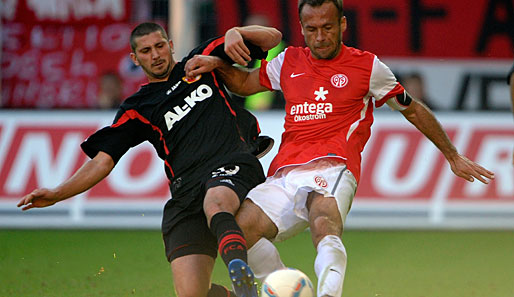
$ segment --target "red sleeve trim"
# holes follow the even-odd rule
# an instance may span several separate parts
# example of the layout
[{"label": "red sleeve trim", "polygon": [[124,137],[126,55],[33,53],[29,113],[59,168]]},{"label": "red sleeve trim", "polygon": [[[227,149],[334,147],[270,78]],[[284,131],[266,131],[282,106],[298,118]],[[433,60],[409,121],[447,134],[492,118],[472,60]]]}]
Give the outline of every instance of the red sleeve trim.
[{"label": "red sleeve trim", "polygon": [[[163,134],[160,128],[152,124],[151,123],[151,122],[136,111],[131,109],[132,110],[127,110],[116,122],[111,125],[112,129],[120,126],[132,119],[136,119],[140,121],[145,124],[150,125],[153,130],[159,133],[161,143],[162,143],[164,150],[167,156],[170,153],[164,139]],[[174,173],[169,163],[165,160],[165,164],[169,169],[172,175],[174,177]]]},{"label": "red sleeve trim", "polygon": [[381,105],[385,104],[388,99],[404,92],[405,91],[403,87],[400,83],[397,83],[395,87],[389,92],[380,100],[375,102],[375,106],[378,107],[383,106]]},{"label": "red sleeve trim", "polygon": [[259,80],[261,85],[269,89],[269,90],[273,90],[270,79],[269,78],[266,70],[268,63],[269,62],[264,59],[262,60],[261,61],[261,66],[259,72]]},{"label": "red sleeve trim", "polygon": [[203,50],[202,55],[210,55],[210,54],[215,48],[224,43],[225,39],[225,37],[223,36],[213,41]]}]

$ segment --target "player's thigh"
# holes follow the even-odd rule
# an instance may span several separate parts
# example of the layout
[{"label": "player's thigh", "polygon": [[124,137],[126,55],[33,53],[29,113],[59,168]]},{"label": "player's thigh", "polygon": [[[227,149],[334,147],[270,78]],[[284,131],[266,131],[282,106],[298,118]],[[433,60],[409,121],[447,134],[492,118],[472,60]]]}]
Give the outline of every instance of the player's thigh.
[{"label": "player's thigh", "polygon": [[278,232],[278,228],[262,209],[249,199],[245,199],[242,204],[236,216],[236,220],[243,232],[247,243],[248,248],[252,247],[260,238],[264,237],[273,241]]},{"label": "player's thigh", "polygon": [[167,259],[171,262],[178,258],[190,255],[200,254],[209,256],[214,259],[217,255],[217,240],[208,227],[205,215],[201,211],[195,214],[191,214],[177,222],[167,233],[163,234],[163,239],[165,246]]},{"label": "player's thigh", "polygon": [[307,207],[309,211],[309,222],[315,246],[319,240],[326,235],[334,235],[341,236],[346,218],[349,211],[356,191],[357,185],[356,181],[351,171],[345,170],[336,185],[331,195],[322,194],[315,192],[310,193],[307,200]]},{"label": "player's thigh", "polygon": [[214,258],[207,255],[197,254],[183,256],[175,259],[171,262],[171,266],[173,277],[174,286],[178,297],[186,297],[207,296],[211,280],[211,276],[215,261]]},{"label": "player's thigh", "polygon": [[219,212],[228,212],[235,214],[250,190],[259,184],[265,181],[265,177],[261,165],[254,155],[237,153],[229,156],[226,163],[222,166],[212,171],[204,185],[206,190],[206,196],[204,202],[204,210],[210,223],[210,218],[215,214]]},{"label": "player's thigh", "polygon": [[236,213],[240,205],[240,202],[237,193],[233,189],[226,186],[216,186],[208,189],[205,196],[203,207],[204,207],[204,211],[207,217],[207,221],[210,222],[211,218],[216,214],[220,212],[227,212],[232,214]]},{"label": "player's thigh", "polygon": [[335,197],[327,197],[322,194],[315,192],[311,192],[308,197],[307,202],[307,207],[309,211],[309,223],[314,243],[316,245],[323,236],[332,235],[340,236],[342,233],[342,221]]}]

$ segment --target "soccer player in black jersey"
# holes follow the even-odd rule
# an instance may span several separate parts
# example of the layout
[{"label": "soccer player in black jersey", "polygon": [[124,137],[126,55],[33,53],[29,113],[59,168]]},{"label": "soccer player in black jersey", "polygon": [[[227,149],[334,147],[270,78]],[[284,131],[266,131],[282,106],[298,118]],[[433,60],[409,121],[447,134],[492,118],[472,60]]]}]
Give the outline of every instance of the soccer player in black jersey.
[{"label": "soccer player in black jersey", "polygon": [[[229,29],[224,37],[212,39],[195,48],[181,63],[173,60],[173,44],[162,27],[153,23],[142,23],[133,30],[130,39],[132,51],[130,55],[135,64],[142,67],[149,81],[136,93],[125,100],[120,107],[112,125],[95,132],[80,146],[91,159],[87,162],[71,177],[54,189],[37,189],[22,198],[18,205],[24,210],[36,207],[46,207],[88,190],[108,175],[120,158],[132,147],[148,140],[152,144],[160,158],[164,160],[164,169],[169,179],[172,198],[165,204],[162,225],[162,229],[167,258],[171,263],[175,290],[178,296],[226,296],[231,293],[221,286],[210,284],[211,275],[218,250],[229,271],[237,297],[257,297],[253,274],[247,265],[246,242],[234,216],[248,191],[265,179],[263,170],[256,156],[262,148],[257,141],[259,132],[257,121],[249,112],[234,104],[214,72],[206,73],[186,79],[184,67],[187,61],[196,54],[216,55],[227,61],[245,64],[253,58],[265,58],[267,50],[278,44],[282,34],[274,28],[252,26]],[[230,59],[231,51],[238,56],[237,62]]]}]

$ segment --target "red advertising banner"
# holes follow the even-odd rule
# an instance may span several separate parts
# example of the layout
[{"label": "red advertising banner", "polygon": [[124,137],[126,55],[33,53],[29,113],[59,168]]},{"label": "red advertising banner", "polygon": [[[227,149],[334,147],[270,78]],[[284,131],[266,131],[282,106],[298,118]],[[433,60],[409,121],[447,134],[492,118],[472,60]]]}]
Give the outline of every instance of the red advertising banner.
[{"label": "red advertising banner", "polygon": [[[50,118],[36,120],[18,121],[9,123],[1,122],[1,142],[0,147],[2,164],[0,168],[0,197],[7,198],[18,198],[36,187],[50,187],[55,186],[70,176],[89,159],[80,149],[80,144],[90,135],[104,125],[108,125],[113,116],[100,116],[95,117],[65,116],[57,120]],[[108,178],[97,185],[87,193],[88,199],[121,199],[125,200],[136,199],[150,200],[155,199],[162,200],[170,197],[164,170],[163,161],[157,158],[153,148],[149,145],[144,145],[132,150],[120,161]]]},{"label": "red advertising banner", "polygon": [[[380,56],[401,57],[476,58],[513,58],[514,46],[514,0],[478,0],[471,2],[464,0],[447,1],[443,0],[406,0],[374,1],[344,0],[344,13],[347,18],[348,28],[344,35],[345,43],[374,53]],[[243,24],[248,17],[254,15],[263,15],[269,18],[270,24],[280,29],[288,38],[289,45],[303,46],[304,42],[301,33],[297,8],[297,0],[276,1],[272,0],[248,0],[244,1],[226,0],[217,0],[216,4],[218,20],[218,32],[221,34],[230,27]]]},{"label": "red advertising banner", "polygon": [[2,45],[1,68],[2,90],[0,106],[10,108],[65,108],[98,107],[99,80],[106,74],[114,74],[120,78],[123,98],[137,91],[146,80],[142,70],[134,66],[129,57],[130,50],[129,37],[133,26],[128,23],[130,0],[82,1],[26,1],[4,1],[7,9],[2,12]]},{"label": "red advertising banner", "polygon": [[[496,173],[496,178],[488,185],[483,185],[479,182],[469,183],[451,174],[447,161],[432,143],[418,131],[401,118],[391,120],[377,115],[372,134],[363,154],[362,175],[355,201],[412,202],[430,202],[441,186],[448,182],[450,186],[445,195],[447,201],[482,202],[506,202],[514,204],[514,171],[511,158],[514,141],[514,128],[509,117],[476,117],[460,120],[458,115],[440,117],[446,131],[461,153]],[[114,115],[109,113],[3,113],[0,119],[0,199],[16,199],[37,187],[52,187],[72,175],[87,159],[79,144],[96,130],[110,123]],[[88,199],[162,199],[169,196],[163,162],[156,155],[151,146],[138,146],[122,158],[108,178],[87,193]],[[272,135],[278,143],[280,136],[264,131],[269,124],[270,120],[261,120],[264,133]],[[275,127],[280,125],[282,118],[278,117],[272,123]]]},{"label": "red advertising banner", "polygon": [[[504,127],[500,124],[485,128],[479,126],[465,126],[471,122],[465,122],[461,124],[447,124],[445,130],[454,143],[462,142],[466,145],[458,150],[463,154],[496,173],[495,178],[488,186],[477,181],[470,183],[450,173],[448,162],[444,157],[426,137],[410,125],[399,128],[390,125],[374,127],[372,137],[366,148],[366,153],[363,161],[362,176],[356,196],[357,201],[369,200],[374,201],[385,200],[393,202],[431,202],[440,190],[449,180],[450,186],[444,194],[444,199],[450,202],[485,202],[489,201],[514,203],[514,168],[512,164],[512,151],[514,147],[514,129],[512,125]],[[463,142],[462,137],[466,138]]]},{"label": "red advertising banner", "polygon": [[[438,118],[459,151],[495,173],[495,178],[487,186],[477,181],[469,183],[454,175],[443,156],[431,142],[399,115],[376,113],[371,137],[363,153],[362,175],[353,203],[348,222],[353,227],[400,228],[410,227],[421,228],[443,227],[456,228],[514,228],[514,169],[511,158],[514,145],[514,128],[511,114],[440,114]],[[111,122],[114,114],[110,112],[0,112],[0,226],[14,227],[93,227],[97,228],[119,227],[124,228],[139,227],[159,228],[164,202],[170,198],[163,162],[157,157],[152,146],[145,144],[135,147],[122,157],[108,177],[88,191],[53,207],[22,212],[15,205],[22,196],[39,187],[54,187],[69,177],[88,159],[80,148],[80,143],[90,134]],[[261,160],[266,170],[279,145],[283,113],[263,113],[257,114],[264,134],[272,136],[277,142],[271,152]]]},{"label": "red advertising banner", "polygon": [[131,0],[76,0],[72,1],[62,0],[7,0],[2,2],[3,10],[1,18],[7,22],[15,22],[39,24],[43,23],[47,24],[52,23],[56,24],[77,25],[83,25],[118,22],[128,22],[130,17],[131,5]]}]

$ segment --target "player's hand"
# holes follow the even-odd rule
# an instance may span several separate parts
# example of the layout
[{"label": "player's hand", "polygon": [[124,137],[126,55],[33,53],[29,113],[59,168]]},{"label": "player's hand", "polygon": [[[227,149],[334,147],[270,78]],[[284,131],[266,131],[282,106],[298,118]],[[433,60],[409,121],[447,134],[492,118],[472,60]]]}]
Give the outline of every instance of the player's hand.
[{"label": "player's hand", "polygon": [[490,179],[494,179],[494,173],[486,169],[478,164],[459,154],[458,154],[449,161],[451,168],[455,175],[465,179],[470,182],[473,182],[476,178],[483,183],[488,184]]},{"label": "player's hand", "polygon": [[251,62],[250,51],[245,44],[242,36],[236,28],[231,28],[226,32],[225,37],[225,46],[224,48],[227,55],[235,62],[243,66],[247,66],[250,60]]},{"label": "player's hand", "polygon": [[44,188],[40,188],[42,189],[37,189],[33,191],[29,194],[24,196],[17,205],[18,208],[23,206],[22,210],[24,211],[33,208],[40,208],[50,206],[61,200],[57,197],[57,193],[55,191]]},{"label": "player's hand", "polygon": [[210,72],[222,64],[223,62],[220,57],[201,55],[196,55],[190,59],[186,62],[185,69],[186,77],[193,78],[200,74]]}]

